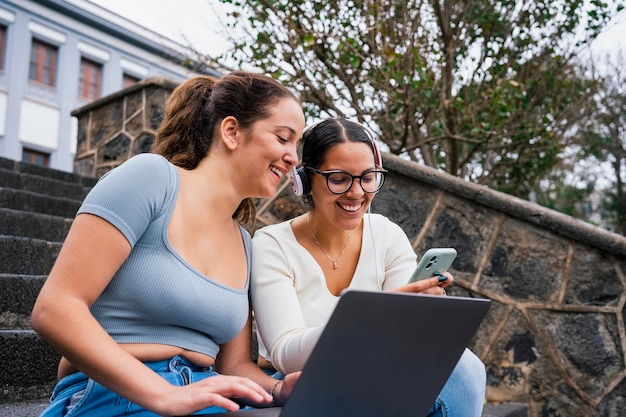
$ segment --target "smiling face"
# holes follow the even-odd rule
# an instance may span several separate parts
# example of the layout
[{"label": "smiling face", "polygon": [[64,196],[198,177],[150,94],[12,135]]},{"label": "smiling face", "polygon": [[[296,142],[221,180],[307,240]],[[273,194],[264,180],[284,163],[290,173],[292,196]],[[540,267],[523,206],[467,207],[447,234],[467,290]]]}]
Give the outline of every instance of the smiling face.
[{"label": "smiling face", "polygon": [[[315,207],[315,217],[319,220],[324,219],[326,226],[341,230],[352,230],[358,227],[375,194],[371,193],[365,193],[361,187],[358,180],[354,180],[352,186],[343,194],[334,194],[328,189],[325,176],[311,172],[311,193]],[[333,146],[327,152],[322,165],[317,168],[321,171],[336,170],[342,170],[354,175],[359,175],[368,170],[375,168],[374,158],[372,150],[365,142],[344,142]]]},{"label": "smiling face", "polygon": [[305,123],[304,115],[300,104],[291,98],[286,98],[279,101],[276,106],[272,107],[269,112],[269,117],[257,121],[248,129],[244,131],[245,138],[242,142],[242,174],[245,170],[246,181],[251,195],[264,198],[275,196],[277,187],[283,177],[298,161],[297,148]]}]

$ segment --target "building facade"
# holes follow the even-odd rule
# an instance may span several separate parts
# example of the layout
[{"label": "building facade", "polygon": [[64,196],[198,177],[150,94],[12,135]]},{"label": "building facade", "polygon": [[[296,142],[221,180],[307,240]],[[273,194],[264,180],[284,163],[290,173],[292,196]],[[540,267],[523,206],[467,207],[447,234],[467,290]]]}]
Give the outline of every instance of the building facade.
[{"label": "building facade", "polygon": [[[0,0],[0,156],[29,162],[71,172],[76,150],[77,123],[71,112],[98,98],[111,94],[145,78],[161,75],[178,83],[197,73],[188,63],[194,52],[87,0]],[[224,67],[203,65],[200,72],[220,76],[227,71]]]}]

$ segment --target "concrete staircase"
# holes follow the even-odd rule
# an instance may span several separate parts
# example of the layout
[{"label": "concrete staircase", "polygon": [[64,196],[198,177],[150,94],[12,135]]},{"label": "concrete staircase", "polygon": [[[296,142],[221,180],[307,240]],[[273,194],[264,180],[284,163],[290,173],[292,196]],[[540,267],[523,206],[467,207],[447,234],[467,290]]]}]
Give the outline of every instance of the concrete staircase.
[{"label": "concrete staircase", "polygon": [[58,254],[78,207],[88,191],[95,183],[94,179],[11,160],[0,157],[0,388],[0,416],[38,415],[49,396],[55,381],[59,354],[30,328],[30,313],[38,293]]},{"label": "concrete staircase", "polygon": [[[56,380],[56,369],[60,355],[30,328],[30,314],[35,300],[57,256],[77,210],[86,194],[95,183],[95,179],[0,158],[0,388],[0,417],[37,417],[45,407]],[[528,417],[528,407],[524,404],[486,404],[482,417]]]}]

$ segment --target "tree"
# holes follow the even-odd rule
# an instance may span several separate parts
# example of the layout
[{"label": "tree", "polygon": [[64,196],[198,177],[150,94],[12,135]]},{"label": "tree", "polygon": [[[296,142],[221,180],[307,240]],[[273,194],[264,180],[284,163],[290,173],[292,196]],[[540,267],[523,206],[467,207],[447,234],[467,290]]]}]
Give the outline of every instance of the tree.
[{"label": "tree", "polygon": [[595,37],[620,5],[598,1],[567,0],[545,1],[480,0],[463,2],[448,0],[333,0],[322,2],[299,0],[219,0],[234,6],[229,25],[231,29],[246,36],[233,38],[235,49],[229,57],[242,66],[255,67],[298,89],[308,113],[316,118],[326,115],[349,117],[367,124],[393,152],[464,178],[524,197],[557,162],[559,153],[569,142],[569,133],[597,88],[595,81],[585,79],[575,61],[576,50]]},{"label": "tree", "polygon": [[[625,60],[623,55],[619,55],[614,63],[607,59],[606,72],[602,79],[603,85],[595,97],[596,110],[588,120],[588,124],[579,133],[576,138],[576,142],[580,148],[580,159],[586,159],[608,166],[611,173],[610,177],[604,179],[611,183],[603,189],[605,196],[600,210],[609,223],[613,225],[616,232],[626,236],[626,106],[626,85]],[[594,178],[590,178],[589,184],[595,183]]]}]

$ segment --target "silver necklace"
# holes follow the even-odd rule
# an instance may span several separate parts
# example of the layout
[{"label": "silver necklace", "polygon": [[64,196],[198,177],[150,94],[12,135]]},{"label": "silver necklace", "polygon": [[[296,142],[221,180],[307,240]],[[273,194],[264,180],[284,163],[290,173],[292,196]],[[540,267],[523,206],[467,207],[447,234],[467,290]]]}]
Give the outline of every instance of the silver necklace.
[{"label": "silver necklace", "polygon": [[352,231],[349,232],[348,236],[344,245],[340,253],[334,261],[333,259],[324,249],[319,242],[311,226],[310,221],[310,212],[307,212],[307,223],[312,236],[315,242],[319,248],[323,253],[333,264],[333,270],[336,270],[338,267],[338,263],[346,248],[350,239]]}]

